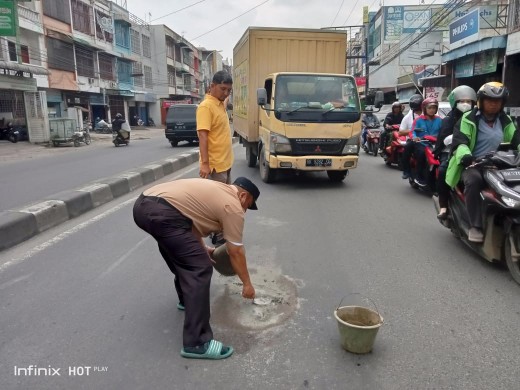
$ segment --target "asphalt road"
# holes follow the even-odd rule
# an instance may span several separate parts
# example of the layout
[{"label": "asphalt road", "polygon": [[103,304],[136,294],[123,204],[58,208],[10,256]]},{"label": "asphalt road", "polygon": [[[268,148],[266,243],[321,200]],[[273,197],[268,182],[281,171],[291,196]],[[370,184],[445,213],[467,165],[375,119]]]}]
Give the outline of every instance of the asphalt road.
[{"label": "asphalt road", "polygon": [[[257,307],[239,297],[237,279],[214,275],[212,286],[212,324],[216,338],[234,346],[236,354],[224,361],[199,361],[180,358],[183,313],[178,311],[172,278],[153,241],[132,223],[131,208],[137,193],[129,194],[42,234],[0,255],[0,389],[397,389],[514,389],[518,387],[518,332],[520,287],[513,281],[505,267],[490,264],[478,258],[437,222],[431,199],[414,191],[401,179],[399,171],[385,167],[381,158],[362,155],[360,164],[342,184],[330,183],[325,174],[291,177],[270,186],[261,182],[257,171],[247,168],[242,147],[237,145],[233,176],[247,175],[260,186],[259,210],[247,212],[245,237],[249,265],[258,294],[273,299],[268,307]],[[385,321],[379,332],[372,353],[357,356],[343,350],[333,312],[344,296],[342,305],[376,306]],[[60,376],[16,375],[16,369],[31,366],[59,370]],[[166,179],[197,176],[196,164]],[[361,293],[370,299],[348,293]]]},{"label": "asphalt road", "polygon": [[[30,144],[22,142],[18,144],[0,143],[0,175],[1,179],[0,194],[0,211],[22,206],[41,200],[50,195],[63,191],[72,189],[98,179],[111,176],[152,162],[180,154],[199,146],[191,146],[186,142],[173,149],[164,135],[164,129],[133,130],[130,146],[115,147],[111,142],[111,134],[105,135],[92,133],[93,141],[90,145],[81,144],[77,149],[71,145],[52,148]],[[9,155],[14,149],[17,153],[13,155]]]}]

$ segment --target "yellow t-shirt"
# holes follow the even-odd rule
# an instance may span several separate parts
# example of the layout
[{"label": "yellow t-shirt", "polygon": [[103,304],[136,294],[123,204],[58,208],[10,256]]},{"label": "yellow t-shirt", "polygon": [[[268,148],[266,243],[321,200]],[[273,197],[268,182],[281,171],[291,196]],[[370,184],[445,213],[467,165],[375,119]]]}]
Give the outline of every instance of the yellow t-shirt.
[{"label": "yellow t-shirt", "polygon": [[208,131],[208,151],[209,163],[211,171],[215,170],[217,173],[224,172],[232,167],[234,156],[233,157],[231,130],[229,125],[229,121],[226,109],[224,103],[207,93],[203,102],[198,106],[196,114],[197,126],[197,130],[204,130]]}]

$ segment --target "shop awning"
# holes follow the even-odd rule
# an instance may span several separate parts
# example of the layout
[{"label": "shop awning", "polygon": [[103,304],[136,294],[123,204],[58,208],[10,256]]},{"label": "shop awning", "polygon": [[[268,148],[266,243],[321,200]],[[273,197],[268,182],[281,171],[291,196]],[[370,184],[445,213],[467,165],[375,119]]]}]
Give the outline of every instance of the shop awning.
[{"label": "shop awning", "polygon": [[16,62],[4,61],[0,61],[0,69],[6,69],[28,73],[39,75],[49,75],[50,73],[48,70],[40,66],[29,64],[21,64]]},{"label": "shop awning", "polygon": [[491,37],[485,38],[479,41],[471,43],[456,49],[450,51],[442,55],[442,62],[449,62],[454,60],[460,58],[476,53],[492,49],[506,48],[507,42],[507,36],[497,36],[495,37]]}]

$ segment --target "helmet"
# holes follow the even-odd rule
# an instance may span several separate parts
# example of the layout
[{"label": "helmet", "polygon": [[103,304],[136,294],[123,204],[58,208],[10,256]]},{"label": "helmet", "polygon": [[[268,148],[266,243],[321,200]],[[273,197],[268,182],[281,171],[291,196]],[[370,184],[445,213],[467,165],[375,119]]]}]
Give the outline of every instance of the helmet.
[{"label": "helmet", "polygon": [[434,105],[438,107],[439,105],[437,99],[433,98],[428,98],[424,99],[421,106],[424,115],[426,112],[426,107],[430,105]]},{"label": "helmet", "polygon": [[494,99],[502,99],[503,103],[502,106],[504,106],[507,99],[509,95],[509,91],[502,83],[498,82],[488,82],[481,86],[477,93],[477,106],[480,110],[480,101],[485,98]]},{"label": "helmet", "polygon": [[371,106],[367,106],[365,109],[366,112],[372,113],[373,111],[373,107]]},{"label": "helmet", "polygon": [[448,97],[448,100],[452,109],[456,106],[457,102],[461,100],[472,100],[475,105],[477,99],[477,95],[473,88],[466,85],[461,85],[452,90]]},{"label": "helmet", "polygon": [[401,109],[402,109],[402,106],[400,102],[398,101],[397,101],[393,103],[392,106],[392,110],[397,107]]},{"label": "helmet", "polygon": [[420,94],[415,94],[411,96],[409,100],[409,105],[412,110],[422,109],[420,108],[422,108],[423,96]]},{"label": "helmet", "polygon": [[116,116],[116,118],[122,118],[122,115],[119,113],[117,113]]}]

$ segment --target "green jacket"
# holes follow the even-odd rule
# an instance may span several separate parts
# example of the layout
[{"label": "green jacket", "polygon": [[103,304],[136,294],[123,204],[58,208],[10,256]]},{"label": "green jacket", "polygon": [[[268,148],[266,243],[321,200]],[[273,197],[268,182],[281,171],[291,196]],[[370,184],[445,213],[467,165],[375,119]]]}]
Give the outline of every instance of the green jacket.
[{"label": "green jacket", "polygon": [[[453,132],[452,153],[446,174],[446,183],[452,188],[456,186],[460,179],[464,167],[460,164],[462,157],[472,153],[476,145],[478,133],[478,126],[480,115],[478,108],[474,109],[464,114],[460,120],[455,126]],[[516,128],[511,118],[502,111],[499,115],[499,119],[502,125],[504,135],[503,141],[511,144],[514,149],[518,149],[520,142],[520,133]]]}]

